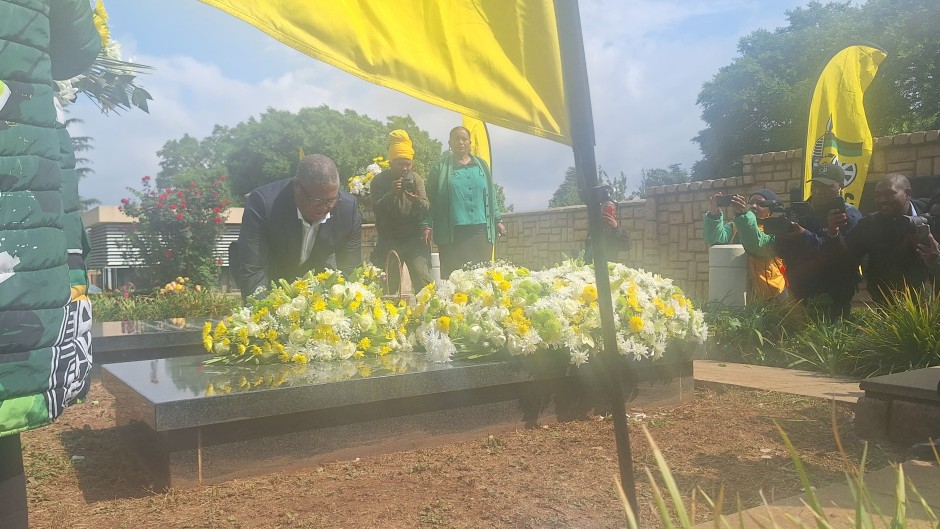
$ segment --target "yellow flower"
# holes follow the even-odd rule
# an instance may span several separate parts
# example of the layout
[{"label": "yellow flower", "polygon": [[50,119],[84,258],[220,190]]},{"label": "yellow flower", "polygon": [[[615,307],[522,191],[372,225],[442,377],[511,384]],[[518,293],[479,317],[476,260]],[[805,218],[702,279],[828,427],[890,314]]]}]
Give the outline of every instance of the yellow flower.
[{"label": "yellow flower", "polygon": [[305,280],[299,279],[292,284],[292,285],[295,289],[300,290],[305,290],[308,288],[308,284]]},{"label": "yellow flower", "polygon": [[313,304],[313,311],[318,312],[326,310],[327,306],[326,302],[321,298],[322,299],[317,299]]},{"label": "yellow flower", "polygon": [[498,284],[498,287],[501,291],[506,292],[510,290],[511,288],[511,284],[507,281],[503,281]]},{"label": "yellow flower", "polygon": [[391,347],[387,345],[383,345],[380,349],[378,355],[382,356],[386,355],[392,351]]},{"label": "yellow flower", "polygon": [[365,378],[367,378],[371,376],[372,371],[370,367],[366,366],[361,366],[359,369],[359,373],[360,377]]},{"label": "yellow flower", "polygon": [[211,353],[212,349],[213,342],[211,334],[212,328],[212,324],[210,321],[206,321],[203,328],[202,339],[204,348]]},{"label": "yellow flower", "polygon": [[250,348],[251,355],[258,356],[263,354],[263,352],[262,348],[257,345],[252,345]]},{"label": "yellow flower", "polygon": [[286,351],[282,350],[278,353],[278,357],[281,362],[286,363],[292,358],[290,356]]},{"label": "yellow flower", "polygon": [[325,281],[330,278],[331,274],[333,273],[329,271],[324,271],[316,275],[316,279],[321,282]]},{"label": "yellow flower", "polygon": [[227,332],[227,328],[225,325],[224,321],[220,321],[216,327],[214,332],[213,337],[217,340],[221,339]]},{"label": "yellow flower", "polygon": [[593,285],[585,285],[583,290],[581,292],[581,299],[586,303],[591,303],[597,300],[597,288]]},{"label": "yellow flower", "polygon": [[448,334],[451,322],[451,318],[447,316],[441,316],[437,321],[437,328],[440,332]]},{"label": "yellow flower", "polygon": [[299,364],[307,364],[308,362],[308,357],[302,354],[298,353],[295,353],[291,359],[292,362]]},{"label": "yellow flower", "polygon": [[243,356],[246,352],[247,348],[244,344],[238,343],[237,346],[238,354]]},{"label": "yellow flower", "polygon": [[452,301],[457,304],[462,305],[466,304],[468,300],[467,294],[460,292],[456,292],[452,297]]},{"label": "yellow flower", "polygon": [[361,349],[368,349],[371,345],[372,344],[371,339],[367,337],[364,337],[359,341],[358,346]]},{"label": "yellow flower", "polygon": [[244,389],[248,387],[249,387],[249,383],[246,377],[245,376],[241,376],[238,384],[239,388]]},{"label": "yellow flower", "polygon": [[632,316],[629,321],[629,328],[631,332],[635,333],[639,333],[643,329],[645,324],[643,319],[639,316]]},{"label": "yellow flower", "polygon": [[205,394],[207,395],[205,396],[212,396],[216,394],[215,388],[214,387],[212,383],[208,383]]}]

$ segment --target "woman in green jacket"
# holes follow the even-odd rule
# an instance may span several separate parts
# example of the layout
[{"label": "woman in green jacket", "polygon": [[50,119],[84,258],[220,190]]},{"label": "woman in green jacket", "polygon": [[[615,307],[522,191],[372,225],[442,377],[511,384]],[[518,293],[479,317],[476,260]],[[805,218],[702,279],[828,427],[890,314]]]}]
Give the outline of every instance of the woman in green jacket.
[{"label": "woman in green jacket", "polygon": [[424,238],[429,245],[432,240],[439,247],[441,278],[447,278],[454,271],[469,263],[474,264],[490,260],[497,235],[506,235],[507,231],[501,220],[500,212],[495,199],[495,189],[489,167],[486,162],[470,153],[470,132],[461,126],[451,130],[449,137],[450,152],[446,153],[429,173],[427,188],[430,208],[424,224]]}]

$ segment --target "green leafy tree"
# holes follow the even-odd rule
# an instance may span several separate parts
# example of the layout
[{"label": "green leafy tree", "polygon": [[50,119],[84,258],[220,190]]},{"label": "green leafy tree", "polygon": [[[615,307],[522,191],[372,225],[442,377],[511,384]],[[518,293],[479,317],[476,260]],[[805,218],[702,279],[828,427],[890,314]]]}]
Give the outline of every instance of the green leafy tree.
[{"label": "green leafy tree", "polygon": [[[564,180],[556,190],[549,202],[548,207],[553,208],[584,204],[578,186],[575,168],[570,166],[566,171]],[[611,197],[616,201],[623,201],[626,197],[627,177],[622,171],[619,176],[612,178],[598,165],[598,178],[601,185],[609,185],[612,189]]]},{"label": "green leafy tree", "polygon": [[690,175],[687,169],[682,168],[681,164],[671,164],[665,169],[659,168],[648,170],[641,170],[641,180],[636,189],[629,195],[628,199],[646,198],[646,189],[650,187],[672,184],[685,183],[690,181]]},{"label": "green leafy tree", "polygon": [[149,176],[143,176],[141,190],[129,189],[136,200],[122,199],[122,209],[130,217],[137,220],[134,230],[127,236],[128,248],[145,272],[140,279],[152,286],[161,286],[179,277],[189,278],[196,284],[207,286],[216,284],[220,267],[214,250],[224,228],[224,220],[231,201],[225,176],[195,179],[185,186],[160,189],[153,187]]},{"label": "green leafy tree", "polygon": [[416,125],[410,116],[391,116],[383,123],[348,109],[342,112],[321,106],[302,109],[296,113],[272,109],[233,127],[216,126],[211,135],[201,140],[188,136],[167,142],[159,152],[161,169],[157,179],[157,186],[182,185],[193,179],[221,173],[228,174],[237,203],[247,193],[264,184],[293,176],[302,149],[305,154],[321,153],[331,157],[337,164],[341,179],[348,179],[377,156],[387,156],[388,146],[387,133],[398,128],[406,130],[413,141],[416,153],[414,163],[419,174],[425,174],[441,154],[441,144]]},{"label": "green leafy tree", "polygon": [[707,127],[692,139],[699,144],[704,157],[692,167],[692,179],[697,180],[740,175],[742,171],[741,158],[744,154],[792,149],[804,147],[809,104],[816,80],[829,59],[844,47],[866,41],[882,46],[889,53],[864,99],[872,133],[876,136],[940,128],[940,86],[936,81],[940,66],[940,38],[935,21],[940,19],[940,4],[934,0],[870,0],[858,7],[849,2],[822,3],[815,1],[787,12],[788,25],[774,31],[758,30],[739,40],[737,57],[703,85],[697,100]]}]

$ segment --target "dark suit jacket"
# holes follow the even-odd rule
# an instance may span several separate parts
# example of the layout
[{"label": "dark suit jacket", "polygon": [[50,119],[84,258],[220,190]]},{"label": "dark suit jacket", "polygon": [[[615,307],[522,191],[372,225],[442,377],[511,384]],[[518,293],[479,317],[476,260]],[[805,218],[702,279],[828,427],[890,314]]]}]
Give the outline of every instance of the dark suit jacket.
[{"label": "dark suit jacket", "polygon": [[301,276],[310,270],[337,269],[348,276],[361,262],[361,221],[355,197],[340,189],[340,198],[329,219],[320,226],[309,258],[303,263],[299,262],[302,243],[302,222],[298,217],[291,180],[285,179],[262,186],[251,192],[247,199],[240,230],[237,249],[238,263],[233,264],[236,282],[242,290],[243,295],[251,295],[260,286],[267,288],[271,282],[283,278],[289,281]]}]

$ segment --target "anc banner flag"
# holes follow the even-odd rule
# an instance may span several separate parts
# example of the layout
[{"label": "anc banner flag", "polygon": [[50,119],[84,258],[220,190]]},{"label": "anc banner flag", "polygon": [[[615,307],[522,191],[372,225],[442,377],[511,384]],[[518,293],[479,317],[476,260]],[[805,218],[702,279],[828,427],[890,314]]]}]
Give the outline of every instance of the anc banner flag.
[{"label": "anc banner flag", "polygon": [[811,192],[809,183],[813,167],[824,164],[839,164],[844,170],[846,177],[844,194],[847,202],[858,207],[860,201],[870,162],[873,142],[863,103],[864,93],[876,75],[880,64],[886,57],[886,53],[879,48],[869,45],[852,45],[838,52],[827,64],[817,82],[810,106],[806,148],[805,149],[803,198],[807,199]]},{"label": "anc banner flag", "polygon": [[563,81],[560,49],[553,0],[398,0],[390,3],[371,0],[201,0],[258,28],[278,40],[310,56],[379,85],[391,88],[432,104],[511,129],[570,144],[570,128]]}]

